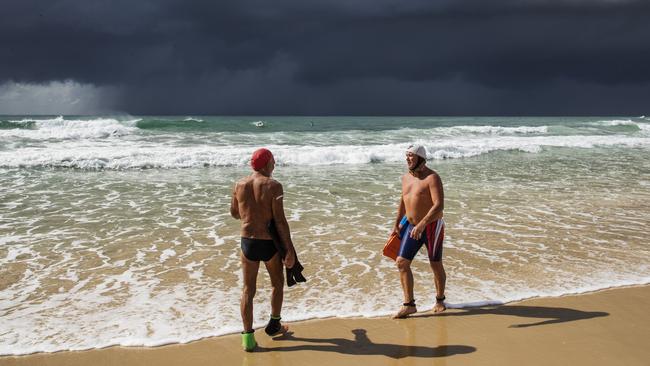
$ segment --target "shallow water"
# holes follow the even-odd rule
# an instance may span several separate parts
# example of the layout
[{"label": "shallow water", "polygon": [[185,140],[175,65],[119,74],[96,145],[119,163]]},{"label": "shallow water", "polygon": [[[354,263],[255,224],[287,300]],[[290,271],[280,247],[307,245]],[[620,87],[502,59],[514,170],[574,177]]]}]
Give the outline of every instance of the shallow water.
[{"label": "shallow water", "polygon": [[[424,141],[430,156],[429,165],[441,175],[445,188],[446,237],[443,256],[448,276],[447,301],[454,306],[477,302],[504,302],[535,296],[550,296],[620,285],[650,282],[649,248],[646,228],[650,223],[650,137],[643,119],[575,120],[552,119],[514,120],[477,119],[444,121],[421,132],[412,128],[392,130],[384,119],[362,121],[352,127],[337,119],[315,134],[295,128],[287,131],[258,131],[246,125],[244,132],[225,129],[166,126],[140,129],[136,122],[110,121],[133,129],[127,134],[106,136],[88,132],[106,127],[105,119],[66,124],[54,117],[34,124],[49,125],[57,133],[39,141],[43,126],[2,127],[0,158],[0,315],[0,355],[121,345],[154,345],[240,331],[238,300],[240,295],[239,223],[228,215],[233,182],[248,173],[246,158],[256,146],[271,144],[279,163],[274,176],[284,184],[286,212],[308,283],[287,290],[282,319],[293,320],[333,316],[371,316],[392,313],[402,302],[398,276],[393,263],[379,254],[393,222],[399,194],[399,176],[404,173],[403,151],[410,141]],[[421,311],[432,306],[435,292],[424,249],[414,260],[416,296]],[[262,325],[269,314],[269,276],[261,269],[255,307],[256,325]],[[204,130],[231,140],[210,145]],[[151,152],[149,163],[142,157]]]}]

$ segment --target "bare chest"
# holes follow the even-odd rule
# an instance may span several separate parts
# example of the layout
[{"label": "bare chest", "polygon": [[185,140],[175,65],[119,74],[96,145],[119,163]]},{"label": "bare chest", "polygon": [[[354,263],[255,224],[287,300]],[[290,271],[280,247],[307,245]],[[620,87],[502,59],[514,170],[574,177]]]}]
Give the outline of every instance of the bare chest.
[{"label": "bare chest", "polygon": [[403,183],[402,191],[405,198],[411,198],[415,199],[419,197],[430,196],[429,187],[425,181],[417,179],[406,179]]}]

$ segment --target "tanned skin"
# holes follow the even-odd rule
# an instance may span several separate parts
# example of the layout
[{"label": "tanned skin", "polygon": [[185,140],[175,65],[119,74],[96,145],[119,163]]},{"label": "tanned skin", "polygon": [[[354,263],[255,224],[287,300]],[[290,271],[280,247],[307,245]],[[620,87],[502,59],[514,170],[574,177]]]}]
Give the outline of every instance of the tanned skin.
[{"label": "tanned skin", "polygon": [[[264,262],[272,283],[271,310],[273,315],[280,315],[282,306],[284,282],[283,264],[289,268],[293,267],[295,260],[295,253],[283,207],[283,186],[271,177],[275,164],[273,157],[265,167],[238,181],[233,190],[230,211],[233,218],[241,220],[241,237],[247,238],[268,240],[272,239],[268,231],[268,225],[271,219],[274,219],[280,237],[287,248],[285,258],[280,258],[280,254],[276,253],[269,261]],[[240,308],[245,333],[252,331],[253,317],[253,301],[256,291],[256,281],[260,262],[248,260],[241,252],[241,259],[244,283]]]},{"label": "tanned skin", "polygon": [[[417,223],[409,235],[415,239],[419,239],[427,226],[436,220],[442,218],[444,206],[444,195],[442,181],[436,172],[426,166],[426,160],[410,152],[407,152],[406,161],[410,172],[402,176],[402,194],[393,231],[398,234],[400,220],[405,214],[410,223]],[[400,275],[400,279],[403,290],[404,303],[408,303],[414,300],[413,288],[414,284],[411,268],[411,261],[402,257],[398,257],[396,262]],[[430,265],[434,274],[434,281],[438,298],[442,298],[444,294],[446,281],[446,274],[442,262],[435,262],[429,261]],[[418,311],[415,306],[403,306],[394,318],[403,318]],[[442,301],[437,301],[433,309],[435,313],[444,311],[446,307]]]}]

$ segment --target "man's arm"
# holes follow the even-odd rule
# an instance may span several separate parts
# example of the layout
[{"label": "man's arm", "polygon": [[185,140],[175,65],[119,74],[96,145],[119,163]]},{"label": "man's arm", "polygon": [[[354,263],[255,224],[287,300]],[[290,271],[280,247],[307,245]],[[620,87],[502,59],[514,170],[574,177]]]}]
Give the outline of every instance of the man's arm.
[{"label": "man's arm", "polygon": [[400,201],[398,207],[397,215],[395,223],[393,229],[393,233],[395,234],[399,234],[399,222],[400,224],[402,218],[405,214],[405,205],[403,197],[404,177],[402,175],[400,184],[401,182],[402,189],[400,193]]},{"label": "man's arm", "polygon": [[433,204],[431,208],[425,216],[416,226],[411,232],[411,237],[419,239],[426,226],[439,219],[443,217],[444,203],[444,193],[441,178],[436,174],[432,174],[428,184],[432,202]]},{"label": "man's arm", "polygon": [[283,202],[283,190],[282,186],[279,182],[272,188],[272,211],[277,230],[283,245],[285,246],[286,254],[285,258],[283,260],[287,268],[292,268],[295,262],[295,250],[291,238],[289,226],[284,213]]},{"label": "man's arm", "polygon": [[405,212],[405,206],[403,198],[403,195],[400,195],[400,201],[398,209],[397,214],[396,220],[393,229],[393,233],[398,234],[399,232],[399,225],[403,216],[404,216]]},{"label": "man's arm", "polygon": [[230,211],[231,216],[236,219],[241,219],[239,211],[238,202],[236,195],[238,184],[239,183],[236,183],[233,189],[231,202]]}]

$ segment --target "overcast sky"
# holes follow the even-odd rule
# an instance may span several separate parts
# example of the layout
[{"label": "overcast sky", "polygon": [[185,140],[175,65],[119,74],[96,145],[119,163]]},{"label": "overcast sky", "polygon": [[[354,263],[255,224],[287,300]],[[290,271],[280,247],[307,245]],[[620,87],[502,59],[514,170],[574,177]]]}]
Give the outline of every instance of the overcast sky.
[{"label": "overcast sky", "polygon": [[197,114],[406,115],[650,115],[650,1],[618,0],[290,0],[205,0],[103,0],[0,0],[0,114],[61,113]]}]

